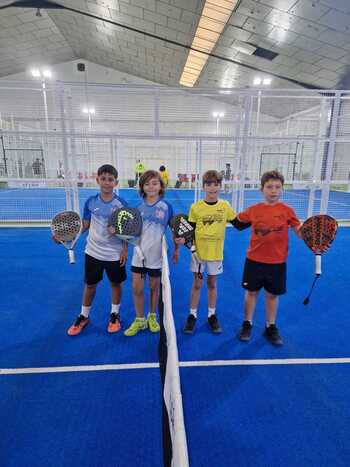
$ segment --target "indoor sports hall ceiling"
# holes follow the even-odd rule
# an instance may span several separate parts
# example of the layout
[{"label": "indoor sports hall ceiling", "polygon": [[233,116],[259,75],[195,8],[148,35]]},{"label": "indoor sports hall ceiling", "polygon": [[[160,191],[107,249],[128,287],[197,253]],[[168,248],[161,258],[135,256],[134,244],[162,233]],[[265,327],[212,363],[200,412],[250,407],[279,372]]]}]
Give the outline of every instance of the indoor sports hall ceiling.
[{"label": "indoor sports hall ceiling", "polygon": [[[299,86],[292,80],[320,88],[341,89],[348,88],[347,76],[350,63],[350,0],[239,0],[212,53],[236,61],[236,64],[210,56],[195,85],[203,87],[252,87],[255,76],[268,77],[272,72],[271,88],[294,88]],[[166,85],[178,85],[188,54],[187,49],[92,18],[62,9],[53,9],[17,8],[0,9],[0,78],[23,71],[34,65],[59,63],[79,58]],[[205,4],[204,0],[62,0],[57,3],[126,25],[141,31],[184,44],[191,45]],[[259,57],[255,53],[265,53],[262,48],[277,55],[272,59]],[[236,0],[207,0],[217,4],[235,4]],[[0,0],[0,7],[10,4],[10,0]],[[252,66],[262,71],[251,70],[243,65]]]}]

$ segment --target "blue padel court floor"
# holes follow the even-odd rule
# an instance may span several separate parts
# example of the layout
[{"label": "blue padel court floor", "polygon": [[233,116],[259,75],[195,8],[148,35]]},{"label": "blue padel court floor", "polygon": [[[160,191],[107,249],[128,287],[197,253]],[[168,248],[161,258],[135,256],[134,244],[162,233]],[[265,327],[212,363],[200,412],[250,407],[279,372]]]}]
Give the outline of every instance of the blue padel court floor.
[{"label": "blue padel court floor", "polygon": [[[24,189],[0,189],[0,221],[35,221],[50,220],[58,212],[65,210],[65,193],[63,189],[36,188]],[[350,220],[350,193],[341,191],[331,191],[330,193],[327,213],[337,219]],[[282,200],[294,208],[298,216],[302,219],[307,218],[309,191],[289,189],[284,191]],[[194,189],[177,189],[169,188],[166,193],[166,198],[178,212],[187,212],[194,199]],[[247,189],[244,195],[244,208],[263,200],[259,190]],[[120,189],[118,194],[133,206],[137,205],[140,198],[136,189]],[[79,195],[80,209],[82,210],[87,198],[97,193],[96,189],[79,189]],[[315,193],[314,204],[314,214],[319,213],[321,197],[321,193],[318,189]],[[221,198],[231,201],[232,193],[222,193]]]},{"label": "blue padel court floor", "polygon": [[[188,304],[192,278],[188,268],[190,259],[188,249],[182,248],[179,265],[170,264],[174,314],[179,352],[181,381],[190,466],[285,467],[348,467],[350,463],[348,432],[350,416],[350,384],[349,253],[350,229],[340,228],[331,249],[322,257],[323,272],[307,307],[302,304],[313,279],[314,257],[300,239],[291,234],[288,267],[288,293],[280,299],[278,325],[285,344],[280,348],[272,347],[262,336],[264,325],[263,300],[259,298],[251,342],[242,344],[236,337],[242,318],[243,293],[240,282],[249,233],[227,228],[225,249],[224,274],[219,278],[217,312],[224,332],[213,336],[207,325],[206,288],[202,292],[196,329],[193,335],[183,335],[182,328],[188,312]],[[69,337],[65,332],[80,310],[82,288],[84,236],[80,239],[76,249],[77,264],[69,266],[66,249],[51,242],[48,228],[1,228],[0,232],[1,268],[0,339],[0,416],[1,426],[0,449],[1,467],[76,467],[156,467],[162,465],[161,386],[158,366],[158,336],[147,331],[129,339],[120,333],[109,335],[106,330],[110,305],[110,292],[106,279],[99,286],[91,314],[91,322],[79,336]],[[129,274],[124,290],[121,310],[124,329],[134,318]]]}]

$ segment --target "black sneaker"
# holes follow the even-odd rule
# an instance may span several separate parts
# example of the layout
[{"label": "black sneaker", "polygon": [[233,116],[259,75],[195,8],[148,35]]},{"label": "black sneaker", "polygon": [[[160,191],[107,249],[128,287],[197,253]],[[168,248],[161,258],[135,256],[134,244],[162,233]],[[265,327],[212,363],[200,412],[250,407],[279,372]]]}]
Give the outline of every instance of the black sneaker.
[{"label": "black sneaker", "polygon": [[242,326],[241,328],[238,336],[241,341],[249,341],[251,337],[252,325],[250,322],[250,321],[245,320],[244,322],[243,320]]},{"label": "black sneaker", "polygon": [[183,332],[188,334],[192,334],[197,320],[195,316],[191,314],[189,314],[186,321],[185,325],[183,329]]},{"label": "black sneaker", "polygon": [[208,318],[208,323],[213,333],[221,333],[222,331],[220,324],[215,313],[209,317]]},{"label": "black sneaker", "polygon": [[279,336],[278,328],[273,324],[272,324],[267,327],[265,327],[265,330],[263,334],[269,342],[270,342],[274,345],[280,346],[283,345],[283,341],[280,335]]}]

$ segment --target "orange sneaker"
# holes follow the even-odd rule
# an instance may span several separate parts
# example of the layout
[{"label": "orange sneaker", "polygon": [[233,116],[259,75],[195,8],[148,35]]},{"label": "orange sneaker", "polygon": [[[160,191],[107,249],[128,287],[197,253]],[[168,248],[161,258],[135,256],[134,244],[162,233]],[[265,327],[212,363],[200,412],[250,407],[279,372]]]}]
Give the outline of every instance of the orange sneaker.
[{"label": "orange sneaker", "polygon": [[110,333],[114,333],[119,331],[121,328],[121,323],[119,313],[111,313],[110,315],[110,319],[108,325],[107,331]]},{"label": "orange sneaker", "polygon": [[89,319],[83,316],[84,315],[79,315],[74,323],[67,331],[68,335],[73,336],[78,335],[89,322]]}]

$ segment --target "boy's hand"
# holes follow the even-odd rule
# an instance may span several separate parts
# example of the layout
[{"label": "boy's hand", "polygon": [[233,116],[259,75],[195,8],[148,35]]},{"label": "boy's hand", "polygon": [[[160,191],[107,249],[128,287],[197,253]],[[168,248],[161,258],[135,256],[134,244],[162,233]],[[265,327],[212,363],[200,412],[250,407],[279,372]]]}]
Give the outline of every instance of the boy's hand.
[{"label": "boy's hand", "polygon": [[127,246],[122,248],[124,249],[121,251],[120,258],[120,265],[123,266],[127,263],[128,257],[128,248]]},{"label": "boy's hand", "polygon": [[178,237],[174,238],[174,243],[177,245],[184,245],[185,243],[185,239],[182,237]]},{"label": "boy's hand", "polygon": [[128,244],[126,243],[125,242],[122,250],[120,254],[120,259],[119,257],[120,265],[124,267],[128,260]]},{"label": "boy's hand", "polygon": [[175,249],[173,253],[172,260],[174,264],[177,264],[179,259],[180,250],[179,249]]},{"label": "boy's hand", "polygon": [[53,235],[52,234],[52,239],[56,244],[60,244],[60,241]]}]

